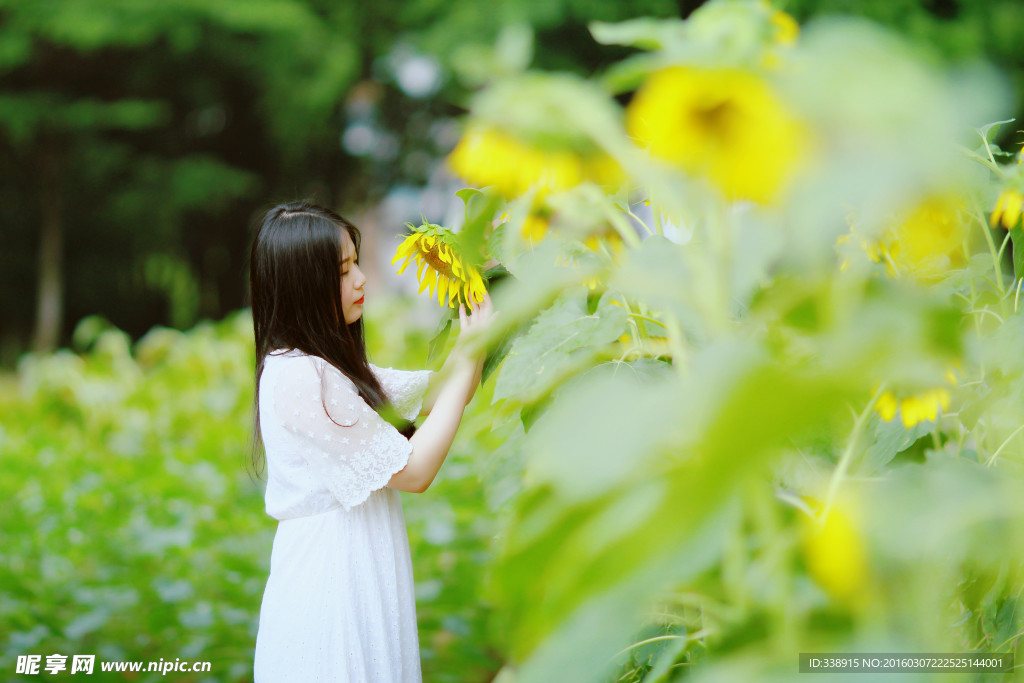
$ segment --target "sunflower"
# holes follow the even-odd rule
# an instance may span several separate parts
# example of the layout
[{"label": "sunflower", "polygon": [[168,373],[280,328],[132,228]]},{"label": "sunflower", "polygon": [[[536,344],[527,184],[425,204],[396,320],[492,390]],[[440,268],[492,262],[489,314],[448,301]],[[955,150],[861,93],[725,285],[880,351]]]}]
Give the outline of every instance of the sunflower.
[{"label": "sunflower", "polygon": [[905,427],[909,429],[923,421],[936,421],[941,410],[948,409],[951,400],[950,393],[947,389],[941,387],[926,391],[922,393],[899,398],[891,392],[885,392],[879,397],[875,408],[884,421],[891,421],[898,411]]},{"label": "sunflower", "polygon": [[521,233],[524,241],[531,245],[538,243],[545,237],[550,226],[550,220],[547,215],[531,212],[525,219],[521,229]]},{"label": "sunflower", "polygon": [[1024,211],[1024,195],[1017,190],[1007,189],[1001,193],[992,212],[990,219],[990,225],[994,228],[1001,224],[1005,229],[1009,230],[1016,226]]},{"label": "sunflower", "polygon": [[823,520],[805,520],[802,531],[802,544],[807,568],[810,575],[830,596],[842,603],[853,603],[862,593],[868,583],[869,571],[867,552],[862,532],[859,508],[851,498],[837,501]]},{"label": "sunflower", "polygon": [[888,262],[891,274],[908,273],[920,279],[930,279],[944,274],[954,267],[962,266],[966,259],[964,244],[967,235],[967,226],[961,215],[963,202],[952,197],[932,196],[926,198],[911,210],[899,218],[877,247],[878,251],[873,260]]},{"label": "sunflower", "polygon": [[796,168],[805,140],[802,128],[765,81],[752,73],[730,68],[703,68],[684,66],[671,66],[652,73],[629,104],[626,114],[627,131],[639,145],[649,147],[651,154],[676,164],[689,173],[706,176],[730,199],[746,199],[768,204],[783,191]]},{"label": "sunflower", "polygon": [[[872,261],[885,264],[889,277],[908,275],[922,281],[934,280],[963,265],[967,259],[968,226],[963,213],[965,204],[962,198],[949,194],[934,194],[925,197],[909,209],[893,215],[887,227],[877,239],[860,238],[860,245]],[[839,247],[859,235],[855,219],[850,217],[851,231],[837,240]],[[849,264],[849,257],[841,264],[841,270],[845,270]]]},{"label": "sunflower", "polygon": [[[606,227],[588,235],[579,242],[574,247],[570,247],[567,255],[559,259],[559,265],[574,267],[581,265],[596,263],[603,263],[606,267],[620,263],[625,247],[621,236],[610,227]],[[582,280],[589,290],[594,291],[605,282],[602,274],[595,274]]]},{"label": "sunflower", "polygon": [[471,302],[481,302],[486,292],[484,282],[478,270],[465,262],[459,251],[456,234],[441,226],[425,223],[420,226],[406,225],[412,232],[399,246],[392,261],[392,266],[403,258],[404,261],[396,273],[401,274],[414,259],[417,264],[417,277],[420,283],[419,294],[427,289],[432,299],[436,293],[439,305],[444,307],[446,294],[450,308],[457,308],[460,303],[469,307]]},{"label": "sunflower", "polygon": [[[937,420],[941,411],[947,410],[951,402],[951,396],[950,389],[944,386],[938,386],[919,393],[898,397],[893,392],[887,391],[881,395],[875,405],[875,409],[883,420],[890,421],[895,417],[898,410],[902,422],[908,430],[921,422]],[[956,387],[958,383],[955,372],[951,369],[945,373],[945,379],[950,387]]]},{"label": "sunflower", "polygon": [[470,183],[480,187],[491,186],[507,198],[516,198],[536,187],[539,197],[549,193],[565,191],[587,181],[602,185],[615,185],[621,182],[623,175],[621,169],[613,159],[596,149],[586,153],[579,152],[567,146],[543,146],[525,141],[493,126],[476,124],[467,130],[448,158],[448,163],[452,170]]}]

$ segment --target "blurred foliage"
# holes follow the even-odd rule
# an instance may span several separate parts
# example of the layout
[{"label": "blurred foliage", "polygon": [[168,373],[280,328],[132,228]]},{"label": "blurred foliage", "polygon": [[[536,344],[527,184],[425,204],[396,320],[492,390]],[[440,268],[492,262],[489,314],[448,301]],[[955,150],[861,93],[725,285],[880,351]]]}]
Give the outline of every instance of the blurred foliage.
[{"label": "blurred foliage", "polygon": [[19,367],[17,394],[3,396],[3,422],[0,455],[10,475],[4,478],[2,577],[3,670],[12,672],[15,655],[33,652],[94,653],[101,659],[166,659],[168,643],[176,643],[182,658],[210,659],[219,680],[242,680],[251,669],[252,612],[258,608],[272,529],[261,514],[261,494],[242,469],[252,397],[251,321],[242,313],[216,325],[204,325],[187,334],[156,327],[132,348],[127,336],[96,317],[84,320],[74,333],[80,353],[65,350],[46,357],[25,356]]},{"label": "blurred foliage", "polygon": [[481,193],[465,196],[492,219],[468,224],[471,244],[484,243],[511,275],[492,289],[501,317],[490,341],[514,336],[494,383],[495,429],[511,430],[503,447],[522,460],[523,480],[487,479],[508,497],[488,582],[495,632],[508,659],[499,681],[789,680],[799,652],[1019,652],[1023,509],[1018,491],[1024,483],[1020,338],[1020,260],[1011,256],[1024,207],[1017,142],[1001,149],[998,123],[1011,105],[1006,80],[983,64],[946,66],[932,52],[864,20],[828,18],[798,26],[792,17],[759,1],[721,0],[706,3],[684,21],[641,19],[591,25],[597,41],[634,50],[594,78],[532,69],[525,58],[482,84],[450,163]]}]

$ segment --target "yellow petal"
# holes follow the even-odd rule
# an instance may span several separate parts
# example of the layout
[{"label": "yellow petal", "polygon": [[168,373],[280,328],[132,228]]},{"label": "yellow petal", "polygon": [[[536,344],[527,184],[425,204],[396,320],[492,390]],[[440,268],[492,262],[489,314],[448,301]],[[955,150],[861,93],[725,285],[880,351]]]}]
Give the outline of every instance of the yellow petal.
[{"label": "yellow petal", "polygon": [[417,249],[418,234],[413,234],[408,237],[400,244],[392,261],[392,265],[404,256],[412,255]]},{"label": "yellow petal", "polygon": [[435,289],[439,284],[441,277],[439,273],[432,268],[428,268],[426,278],[429,284],[429,294],[432,299],[434,295]]},{"label": "yellow petal", "polygon": [[898,404],[894,396],[891,392],[884,392],[879,398],[876,404],[876,409],[883,420],[888,421],[892,420],[896,413],[898,408]]},{"label": "yellow petal", "polygon": [[1000,219],[1005,201],[1005,192],[998,197],[998,198],[994,208],[990,217],[990,227],[994,228],[998,226],[1000,222]]},{"label": "yellow petal", "polygon": [[770,17],[770,21],[775,29],[774,42],[780,45],[789,46],[795,43],[799,34],[799,25],[792,16],[781,10],[775,10]]},{"label": "yellow petal", "polygon": [[906,428],[910,428],[929,418],[929,407],[925,401],[919,396],[912,396],[903,400],[900,405],[901,415],[903,423]]},{"label": "yellow petal", "polygon": [[[413,259],[411,254],[407,256],[405,261],[398,270],[397,274],[401,275],[406,269]],[[391,264],[394,265],[394,260]]]},{"label": "yellow petal", "polygon": [[449,282],[448,278],[439,275],[437,285],[437,296],[439,305],[443,306],[445,302],[445,296],[448,290]]},{"label": "yellow petal", "polygon": [[1009,191],[1003,194],[1005,199],[1002,217],[1002,223],[1005,228],[1009,230],[1015,226],[1019,219],[1024,199],[1021,194],[1015,191]]}]

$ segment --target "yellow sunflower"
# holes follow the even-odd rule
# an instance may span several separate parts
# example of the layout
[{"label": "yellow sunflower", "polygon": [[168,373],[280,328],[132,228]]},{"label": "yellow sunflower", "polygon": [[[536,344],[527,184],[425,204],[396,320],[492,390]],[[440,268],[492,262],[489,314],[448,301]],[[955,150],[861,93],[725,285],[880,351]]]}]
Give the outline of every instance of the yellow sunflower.
[{"label": "yellow sunflower", "polygon": [[992,212],[990,219],[990,225],[994,228],[1001,224],[1005,229],[1009,230],[1016,226],[1024,211],[1024,195],[1019,191],[1012,189],[1007,189],[1001,193]]},{"label": "yellow sunflower", "polygon": [[412,232],[399,246],[392,261],[392,265],[404,258],[404,262],[397,271],[400,275],[414,260],[417,264],[417,278],[420,283],[419,294],[427,289],[432,299],[436,293],[439,305],[444,307],[446,294],[450,308],[457,308],[460,303],[470,307],[470,302],[482,302],[486,290],[482,277],[476,268],[466,263],[459,252],[457,239],[454,233],[442,226],[426,223],[420,226],[407,225]]},{"label": "yellow sunflower", "polygon": [[472,184],[481,187],[492,186],[505,197],[516,198],[536,187],[539,196],[567,190],[587,181],[602,185],[616,185],[621,182],[623,175],[620,167],[614,160],[598,150],[583,154],[568,147],[547,147],[529,143],[495,127],[477,124],[468,129],[448,158],[449,165],[454,172]]},{"label": "yellow sunflower", "polygon": [[852,604],[856,601],[868,584],[869,572],[867,548],[862,535],[859,508],[852,499],[837,500],[825,519],[808,520],[803,524],[802,544],[808,572],[819,585],[832,597],[842,603]]},{"label": "yellow sunflower", "polygon": [[[607,265],[618,264],[625,250],[625,246],[620,235],[611,226],[604,229],[595,231],[586,236],[579,244],[575,253],[571,250],[565,259],[560,259],[559,264],[571,267],[587,263],[593,263],[595,259],[602,261]],[[602,275],[594,275],[581,280],[591,291],[596,290],[600,285],[604,284]]]},{"label": "yellow sunflower", "polygon": [[533,245],[540,242],[546,235],[550,226],[550,221],[548,216],[536,213],[530,213],[524,221],[521,230],[522,237],[528,244]]},{"label": "yellow sunflower", "polygon": [[[889,277],[908,275],[922,281],[934,280],[965,264],[968,256],[969,227],[964,212],[965,204],[962,198],[949,194],[933,194],[923,198],[909,209],[894,215],[888,226],[876,240],[860,237],[860,245],[872,261],[885,264]],[[850,218],[851,230],[836,241],[840,248],[859,234],[855,218]],[[846,270],[849,264],[848,256],[842,263],[841,270]]]},{"label": "yellow sunflower", "polygon": [[940,411],[948,409],[951,399],[949,390],[940,387],[918,394],[912,395],[899,399],[891,392],[884,392],[876,404],[876,409],[883,420],[889,421],[893,419],[898,411],[904,426],[908,429],[924,421],[937,421]]},{"label": "yellow sunflower", "polygon": [[[887,391],[881,395],[875,405],[875,409],[883,420],[890,421],[899,413],[902,422],[907,429],[926,421],[936,421],[941,413],[949,408],[951,401],[950,388],[940,386],[919,393],[898,397],[893,392]],[[945,377],[947,383],[954,388],[957,384],[956,374],[951,370],[947,370]]]},{"label": "yellow sunflower", "polygon": [[878,245],[874,260],[887,262],[891,274],[907,273],[921,279],[929,279],[943,275],[952,268],[962,266],[966,261],[964,242],[967,236],[967,224],[961,215],[962,201],[952,197],[932,196],[926,198],[906,214],[901,216]]},{"label": "yellow sunflower", "polygon": [[651,74],[629,104],[626,114],[627,131],[639,145],[648,147],[653,155],[675,164],[691,174],[705,175],[730,199],[742,198],[768,204],[785,189],[805,148],[805,135],[801,127],[766,81],[751,73],[732,68],[701,68],[686,66],[672,66]]}]

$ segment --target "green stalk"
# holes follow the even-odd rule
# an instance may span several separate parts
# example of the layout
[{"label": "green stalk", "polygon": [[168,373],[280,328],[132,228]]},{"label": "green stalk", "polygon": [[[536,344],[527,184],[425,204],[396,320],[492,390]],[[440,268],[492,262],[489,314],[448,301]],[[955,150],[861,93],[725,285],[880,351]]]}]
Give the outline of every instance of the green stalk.
[{"label": "green stalk", "polygon": [[639,223],[649,235],[660,234],[660,229],[657,233],[641,219],[629,208],[628,199],[626,201],[625,208],[619,207],[622,211]]},{"label": "green stalk", "polygon": [[857,417],[853,426],[847,445],[840,458],[830,480],[819,522],[823,524],[833,505],[840,486],[844,479],[853,457],[856,452],[862,430],[881,395],[885,390],[885,383],[883,383],[872,397],[863,411]]},{"label": "green stalk", "polygon": [[688,379],[687,360],[687,354],[684,342],[685,338],[682,327],[675,315],[671,314],[667,314],[667,318],[665,324],[667,330],[669,345],[673,355],[673,367],[679,376],[680,380],[685,383]]},{"label": "green stalk", "polygon": [[996,459],[1002,451],[1018,433],[1024,430],[1024,425],[1021,425],[1005,440],[989,458],[985,463],[987,467],[991,467],[994,463]]},{"label": "green stalk", "polygon": [[987,159],[966,147],[958,145],[959,148],[967,157],[972,159],[985,166],[994,173],[1001,177],[1003,173],[1002,169],[996,164],[992,156],[990,148],[986,140],[985,144],[986,149],[991,158]]}]

